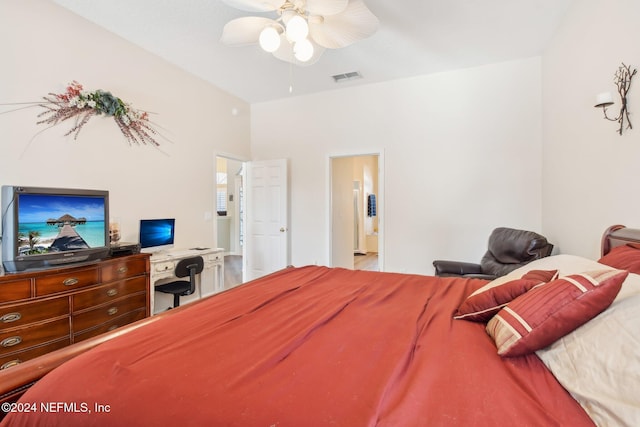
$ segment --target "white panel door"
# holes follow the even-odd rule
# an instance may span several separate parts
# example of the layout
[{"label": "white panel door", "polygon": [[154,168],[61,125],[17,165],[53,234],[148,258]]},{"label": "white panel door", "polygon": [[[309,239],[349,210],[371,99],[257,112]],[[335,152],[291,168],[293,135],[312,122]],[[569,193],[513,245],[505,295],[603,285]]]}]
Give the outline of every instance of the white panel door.
[{"label": "white panel door", "polygon": [[290,263],[289,248],[288,197],[288,172],[286,159],[247,162],[246,209],[246,239],[243,258],[245,275],[244,281],[251,280],[284,268]]},{"label": "white panel door", "polygon": [[331,266],[354,269],[354,211],[353,188],[353,157],[338,157],[332,158],[331,166]]}]

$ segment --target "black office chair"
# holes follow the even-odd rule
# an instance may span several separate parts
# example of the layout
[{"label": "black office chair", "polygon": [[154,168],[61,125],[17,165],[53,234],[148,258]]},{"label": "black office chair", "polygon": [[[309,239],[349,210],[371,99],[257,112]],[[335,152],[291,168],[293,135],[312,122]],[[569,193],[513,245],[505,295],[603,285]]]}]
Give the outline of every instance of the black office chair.
[{"label": "black office chair", "polygon": [[179,261],[175,268],[175,276],[180,278],[189,276],[190,281],[180,280],[156,286],[154,290],[165,293],[172,294],[174,297],[173,308],[180,306],[180,296],[185,296],[193,294],[195,291],[195,281],[196,275],[202,272],[205,263],[200,255],[195,257],[187,258]]}]

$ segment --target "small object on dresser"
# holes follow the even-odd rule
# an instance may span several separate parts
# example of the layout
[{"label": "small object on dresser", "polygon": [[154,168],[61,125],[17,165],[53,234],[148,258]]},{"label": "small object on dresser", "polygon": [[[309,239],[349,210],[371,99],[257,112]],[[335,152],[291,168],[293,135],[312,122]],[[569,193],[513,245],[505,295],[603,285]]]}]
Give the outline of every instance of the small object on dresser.
[{"label": "small object on dresser", "polygon": [[110,256],[113,257],[131,255],[140,253],[141,248],[139,243],[132,243],[123,242],[119,243],[110,245]]}]

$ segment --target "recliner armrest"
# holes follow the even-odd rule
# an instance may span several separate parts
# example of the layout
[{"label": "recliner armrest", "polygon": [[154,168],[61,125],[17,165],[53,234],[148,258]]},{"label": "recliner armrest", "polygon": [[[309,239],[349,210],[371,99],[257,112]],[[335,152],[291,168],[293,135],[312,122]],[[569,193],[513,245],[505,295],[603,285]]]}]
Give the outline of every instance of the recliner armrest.
[{"label": "recliner armrest", "polygon": [[470,274],[482,274],[482,269],[480,264],[465,262],[442,260],[434,260],[433,265],[435,268],[435,275],[443,277],[448,276],[460,276]]}]

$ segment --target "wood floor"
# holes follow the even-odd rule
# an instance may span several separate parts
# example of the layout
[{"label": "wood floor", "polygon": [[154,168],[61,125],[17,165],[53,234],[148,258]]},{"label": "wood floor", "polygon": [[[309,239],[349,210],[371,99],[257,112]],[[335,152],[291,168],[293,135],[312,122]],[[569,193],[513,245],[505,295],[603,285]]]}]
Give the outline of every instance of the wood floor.
[{"label": "wood floor", "polygon": [[378,254],[370,252],[364,255],[354,255],[354,269],[356,270],[379,271],[378,260]]},{"label": "wood floor", "polygon": [[[228,289],[242,283],[242,256],[238,255],[228,255],[224,257],[224,288]],[[358,270],[379,271],[378,260],[378,253],[368,253],[365,255],[360,255],[354,256],[354,269]]]},{"label": "wood floor", "polygon": [[242,255],[228,255],[224,257],[224,289],[228,289],[242,283]]}]

